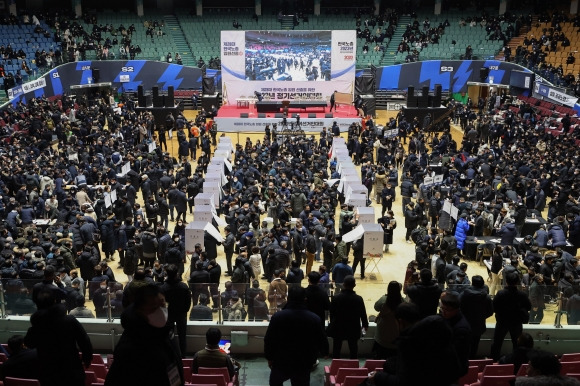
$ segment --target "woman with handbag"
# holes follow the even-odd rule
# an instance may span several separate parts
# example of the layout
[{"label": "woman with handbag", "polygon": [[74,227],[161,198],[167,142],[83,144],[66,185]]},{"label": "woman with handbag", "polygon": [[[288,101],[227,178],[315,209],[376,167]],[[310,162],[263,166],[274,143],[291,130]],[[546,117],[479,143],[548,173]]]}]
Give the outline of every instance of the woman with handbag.
[{"label": "woman with handbag", "polygon": [[394,341],[399,335],[399,325],[395,315],[395,311],[398,305],[403,302],[401,293],[402,285],[396,281],[391,281],[388,285],[387,294],[382,296],[375,304],[374,307],[379,313],[375,320],[376,326],[373,349],[375,359],[386,359],[396,354],[397,350]]}]

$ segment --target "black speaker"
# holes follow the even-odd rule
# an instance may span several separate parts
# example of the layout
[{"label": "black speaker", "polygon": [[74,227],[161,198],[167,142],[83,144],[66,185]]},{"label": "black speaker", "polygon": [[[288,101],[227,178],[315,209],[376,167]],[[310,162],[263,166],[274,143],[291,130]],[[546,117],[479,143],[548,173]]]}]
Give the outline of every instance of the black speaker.
[{"label": "black speaker", "polygon": [[264,113],[258,113],[258,118],[266,118],[266,114]]},{"label": "black speaker", "polygon": [[174,88],[173,86],[169,86],[168,89],[168,94],[165,99],[165,107],[174,107],[175,103],[174,102]]},{"label": "black speaker", "polygon": [[316,113],[309,113],[308,116],[308,118],[316,118]]},{"label": "black speaker", "polygon": [[93,83],[99,83],[100,81],[100,69],[96,68],[94,68],[93,67],[92,72]]},{"label": "black speaker", "polygon": [[423,97],[428,96],[429,91],[429,87],[427,86],[423,86],[422,89],[422,95]]},{"label": "black speaker", "polygon": [[215,94],[215,86],[214,77],[205,77],[205,75],[202,79],[202,93],[205,95],[211,95]]},{"label": "black speaker", "polygon": [[157,86],[153,86],[152,89],[152,94],[154,106],[159,96],[159,87]]},{"label": "black speaker", "polygon": [[429,107],[429,99],[428,95],[424,96],[417,97],[417,107],[421,108],[425,108]]},{"label": "black speaker", "polygon": [[435,96],[441,96],[442,94],[442,85],[440,84],[435,84],[434,91]]},{"label": "black speaker", "polygon": [[408,88],[407,95],[407,106],[410,107],[416,107],[416,101],[414,92],[414,88],[413,86],[409,86]]},{"label": "black speaker", "polygon": [[141,107],[146,107],[146,99],[144,93],[143,86],[141,85],[139,85],[137,90],[138,104]]},{"label": "black speaker", "polygon": [[326,113],[325,116],[325,118],[333,118],[333,113]]},{"label": "black speaker", "polygon": [[281,113],[276,113],[275,116],[275,118],[283,118],[283,114]]},{"label": "black speaker", "polygon": [[376,115],[376,100],[374,96],[372,95],[363,95],[360,97],[362,97],[364,105],[363,109],[366,113],[366,115],[371,115],[369,116],[375,117]]},{"label": "black speaker", "polygon": [[485,68],[480,68],[480,80],[481,82],[485,82],[489,74],[489,68],[487,68],[483,67]]},{"label": "black speaker", "polygon": [[211,106],[214,105],[219,108],[219,103],[218,94],[214,94],[216,95],[202,95],[201,101],[201,105],[205,110],[207,112],[211,110]]},{"label": "black speaker", "polygon": [[249,118],[249,114],[247,113],[240,113],[240,118]]}]

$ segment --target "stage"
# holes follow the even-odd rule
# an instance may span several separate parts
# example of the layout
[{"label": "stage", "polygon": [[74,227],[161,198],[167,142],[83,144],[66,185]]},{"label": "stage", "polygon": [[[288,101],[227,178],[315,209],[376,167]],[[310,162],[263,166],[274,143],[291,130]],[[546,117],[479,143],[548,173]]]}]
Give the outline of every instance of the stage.
[{"label": "stage", "polygon": [[[251,102],[243,105],[231,104],[222,106],[219,110],[215,120],[218,126],[218,130],[224,132],[262,132],[267,124],[271,126],[276,122],[279,131],[282,125],[283,116],[281,112],[258,113],[255,104]],[[357,115],[356,109],[351,105],[338,105],[335,111],[330,112],[329,104],[324,110],[320,107],[295,108],[291,107],[288,110],[287,124],[289,129],[296,121],[296,114],[300,114],[300,124],[303,131],[308,132],[320,132],[324,126],[329,131],[335,121],[336,121],[340,128],[341,132],[346,132],[349,126],[354,122],[360,122],[360,118]]]}]

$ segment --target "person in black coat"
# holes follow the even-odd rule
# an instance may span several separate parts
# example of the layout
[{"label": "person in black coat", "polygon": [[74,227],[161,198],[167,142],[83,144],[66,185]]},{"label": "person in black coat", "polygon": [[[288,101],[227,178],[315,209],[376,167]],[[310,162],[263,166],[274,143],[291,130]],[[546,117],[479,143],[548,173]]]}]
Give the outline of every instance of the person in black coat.
[{"label": "person in black coat", "polygon": [[206,231],[204,231],[204,248],[207,254],[207,258],[208,260],[212,260],[217,258],[217,246],[222,244],[216,240],[213,236]]},{"label": "person in black coat", "polygon": [[[306,305],[308,310],[316,314],[320,319],[322,328],[324,328],[326,319],[327,319],[326,312],[330,310],[330,301],[327,292],[319,284],[321,276],[319,272],[313,271],[308,274],[308,285],[306,289]],[[328,354],[329,347],[328,346],[328,340],[325,340],[324,350],[320,353],[325,356]]]},{"label": "person in black coat", "polygon": [[[38,377],[42,385],[53,386],[85,386],[85,373],[84,368],[88,368],[92,360],[93,350],[90,339],[82,326],[75,317],[67,315],[64,304],[58,303],[52,291],[42,290],[38,295],[37,301],[38,309],[30,318],[31,326],[28,330],[24,340],[26,347],[37,350],[39,362]],[[79,357],[79,348],[82,353]]]},{"label": "person in black coat", "polygon": [[179,269],[176,265],[172,264],[164,268],[167,276],[165,281],[161,287],[169,306],[168,307],[168,317],[167,326],[172,329],[176,326],[180,349],[182,358],[186,355],[187,351],[186,340],[187,314],[191,307],[191,300],[192,294],[187,284],[183,283],[179,275]]},{"label": "person in black coat", "polygon": [[187,205],[188,201],[187,202],[187,197],[185,192],[187,187],[183,187],[182,189],[174,193],[174,200],[176,208],[177,214],[176,221],[179,221],[180,217],[181,217],[184,222],[186,221]]},{"label": "person in black coat", "polygon": [[481,336],[486,330],[486,319],[493,315],[493,304],[491,299],[484,284],[484,279],[479,275],[472,276],[472,285],[467,288],[461,293],[460,302],[461,311],[471,326],[472,336],[470,347],[470,359],[476,359],[479,344]]},{"label": "person in black coat", "polygon": [[11,354],[7,361],[4,362],[0,368],[0,380],[4,381],[6,377],[30,379],[38,379],[38,371],[39,365],[37,351],[36,349],[29,349],[24,346],[24,337],[21,335],[15,335],[8,339],[8,348]]},{"label": "person in black coat", "polygon": [[[167,386],[175,384],[184,385],[183,365],[179,351],[170,338],[170,329],[166,324],[168,319],[165,298],[160,287],[153,284],[147,284],[137,289],[135,295],[135,302],[126,308],[121,317],[121,323],[124,329],[123,333],[114,350],[114,361],[110,368],[104,384],[108,386],[127,385],[144,385]],[[63,376],[59,373],[59,377]]]},{"label": "person in black coat", "polygon": [[[299,287],[290,287],[288,291],[288,301],[283,310],[277,312],[272,316],[264,338],[264,353],[271,370],[269,384],[274,385],[282,384],[285,380],[290,379],[292,384],[309,385],[312,366],[316,364],[318,353],[323,353],[326,337],[319,317],[306,308],[306,289]],[[297,334],[291,334],[287,332],[297,329],[296,326],[300,326],[301,332]]]},{"label": "person in black coat", "polygon": [[453,331],[453,337],[452,341],[460,363],[460,367],[461,371],[460,376],[464,375],[468,372],[468,367],[470,350],[470,346],[472,338],[472,331],[469,323],[460,310],[460,298],[457,292],[448,290],[441,295],[441,315],[452,329]]},{"label": "person in black coat", "polygon": [[333,358],[340,358],[341,354],[342,341],[347,340],[349,348],[349,359],[358,359],[358,341],[361,336],[361,328],[366,332],[368,325],[366,310],[362,297],[356,294],[354,290],[356,283],[354,276],[349,275],[344,278],[342,291],[333,297],[330,308],[330,335],[333,339]]},{"label": "person in black coat", "polygon": [[422,269],[420,272],[420,282],[408,287],[407,290],[407,294],[411,300],[411,302],[418,306],[422,317],[425,317],[436,314],[439,303],[440,296],[442,291],[437,282],[433,281],[431,269]]},{"label": "person in black coat", "polygon": [[526,293],[518,290],[519,280],[519,276],[515,271],[506,275],[507,286],[496,294],[493,300],[493,306],[495,311],[496,321],[496,326],[494,332],[493,342],[491,348],[491,357],[496,361],[499,359],[503,342],[506,335],[509,331],[514,350],[517,346],[517,340],[523,329],[523,323],[528,321],[531,308],[531,303]]}]

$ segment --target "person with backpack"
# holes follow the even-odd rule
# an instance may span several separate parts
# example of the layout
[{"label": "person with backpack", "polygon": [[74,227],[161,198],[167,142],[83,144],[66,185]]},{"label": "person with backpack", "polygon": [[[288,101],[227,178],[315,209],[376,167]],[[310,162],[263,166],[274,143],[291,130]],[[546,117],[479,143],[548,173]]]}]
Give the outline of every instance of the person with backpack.
[{"label": "person with backpack", "polygon": [[452,258],[457,254],[457,241],[455,237],[450,230],[446,230],[445,235],[442,240],[441,245],[441,249],[445,251],[446,251],[446,259],[447,263],[450,263]]}]

